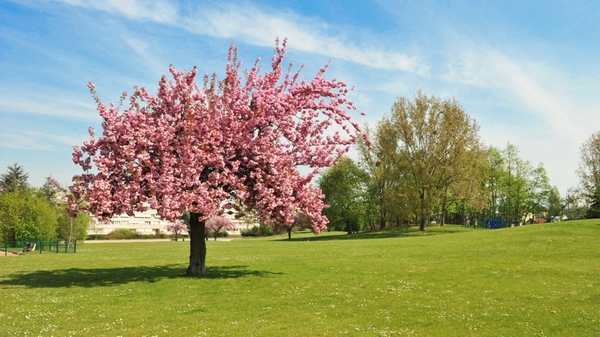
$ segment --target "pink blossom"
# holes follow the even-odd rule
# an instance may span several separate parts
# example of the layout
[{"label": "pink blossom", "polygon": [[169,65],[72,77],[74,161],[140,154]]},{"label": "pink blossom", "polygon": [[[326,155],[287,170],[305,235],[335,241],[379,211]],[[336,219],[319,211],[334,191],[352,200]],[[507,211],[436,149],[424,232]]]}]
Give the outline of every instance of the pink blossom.
[{"label": "pink blossom", "polygon": [[[89,210],[94,216],[106,220],[115,214],[131,213],[148,205],[156,210],[162,218],[175,221],[186,211],[201,214],[204,221],[219,213],[224,201],[235,197],[247,208],[257,210],[260,219],[267,223],[291,223],[297,211],[307,216],[316,234],[326,227],[327,220],[321,213],[324,206],[321,192],[309,186],[311,180],[321,168],[332,166],[356,141],[355,133],[361,133],[357,123],[352,122],[346,110],[357,109],[346,96],[349,90],[345,83],[336,79],[328,80],[325,76],[329,63],[310,81],[300,79],[300,70],[293,72],[284,62],[287,39],[276,45],[269,72],[263,73],[258,62],[249,70],[241,71],[235,46],[230,47],[224,78],[218,81],[217,75],[205,75],[202,88],[196,82],[197,70],[186,71],[170,67],[170,80],[165,75],[159,80],[157,95],[152,95],[143,87],[136,87],[127,101],[130,106],[121,111],[121,105],[103,104],[95,93],[95,84],[88,83],[102,120],[102,135],[95,136],[90,128],[91,139],[73,150],[73,161],[85,171],[73,178],[72,192],[87,201]],[[311,171],[302,176],[297,166],[308,167]]]}]

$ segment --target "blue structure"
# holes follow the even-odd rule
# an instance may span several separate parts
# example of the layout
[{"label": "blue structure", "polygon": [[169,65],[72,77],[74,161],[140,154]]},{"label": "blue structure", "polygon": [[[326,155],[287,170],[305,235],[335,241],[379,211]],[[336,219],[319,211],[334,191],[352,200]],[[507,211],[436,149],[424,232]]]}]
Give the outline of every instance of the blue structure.
[{"label": "blue structure", "polygon": [[485,220],[485,227],[486,229],[490,229],[505,228],[506,226],[506,221],[502,218],[493,218]]}]

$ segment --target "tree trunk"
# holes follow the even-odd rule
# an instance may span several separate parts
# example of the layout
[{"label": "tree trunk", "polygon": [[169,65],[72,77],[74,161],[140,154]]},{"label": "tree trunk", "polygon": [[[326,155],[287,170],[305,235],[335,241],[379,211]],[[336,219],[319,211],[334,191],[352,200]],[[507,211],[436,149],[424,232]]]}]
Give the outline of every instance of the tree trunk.
[{"label": "tree trunk", "polygon": [[440,226],[444,226],[446,220],[446,216],[447,208],[446,210],[447,202],[447,193],[446,191],[443,197],[441,214],[440,225]]},{"label": "tree trunk", "polygon": [[386,214],[384,214],[384,206],[382,201],[380,201],[379,210],[379,222],[380,230],[384,229],[386,226]]},{"label": "tree trunk", "polygon": [[288,240],[291,240],[292,227],[291,226],[287,228],[288,238]]},{"label": "tree trunk", "polygon": [[187,276],[200,277],[204,276],[206,272],[205,260],[206,256],[205,227],[205,221],[200,221],[199,218],[200,214],[190,212],[190,228],[189,232],[190,244],[190,262],[186,274]]},{"label": "tree trunk", "polygon": [[421,191],[420,196],[421,201],[420,210],[420,226],[419,231],[425,231],[426,229],[426,219],[425,200],[425,192],[423,191]]}]

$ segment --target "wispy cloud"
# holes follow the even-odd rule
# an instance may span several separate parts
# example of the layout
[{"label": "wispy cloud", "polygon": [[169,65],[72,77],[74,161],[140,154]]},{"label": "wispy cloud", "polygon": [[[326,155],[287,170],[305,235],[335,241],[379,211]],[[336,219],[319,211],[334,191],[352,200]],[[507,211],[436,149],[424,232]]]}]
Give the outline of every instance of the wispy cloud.
[{"label": "wispy cloud", "polygon": [[402,53],[370,47],[368,42],[362,41],[358,44],[320,20],[297,16],[296,14],[285,12],[265,12],[251,6],[226,5],[221,7],[199,8],[196,14],[185,19],[187,28],[192,32],[224,38],[242,37],[245,42],[261,46],[272,46],[274,34],[284,36],[295,42],[291,48],[301,51],[315,53],[353,62],[366,66],[375,68],[401,70],[411,72],[426,72],[429,68],[420,62],[417,56],[410,56]]},{"label": "wispy cloud", "polygon": [[172,24],[176,22],[178,14],[178,9],[176,5],[168,1],[155,0],[151,1],[127,0],[108,0],[98,1],[76,0],[55,0],[65,4],[78,7],[83,7],[88,9],[99,10],[113,14],[124,16],[130,19],[139,20],[145,20],[168,24]]},{"label": "wispy cloud", "polygon": [[70,119],[75,119],[83,121],[88,121],[99,122],[99,117],[95,110],[93,102],[84,102],[73,99],[67,99],[63,96],[55,95],[47,95],[34,93],[28,94],[24,91],[1,90],[0,97],[0,110],[18,114],[30,114],[51,116],[55,118]]},{"label": "wispy cloud", "polygon": [[300,51],[314,53],[353,62],[362,65],[374,68],[397,70],[425,74],[429,71],[429,67],[416,55],[409,55],[395,51],[372,47],[372,41],[363,41],[355,42],[336,29],[319,20],[300,16],[294,13],[273,10],[265,11],[251,5],[237,5],[232,4],[210,5],[203,4],[184,12],[173,3],[166,1],[144,2],[133,0],[116,0],[97,2],[91,2],[80,0],[56,0],[65,4],[119,15],[135,20],[147,20],[179,27],[195,34],[228,39],[233,39],[258,46],[271,47],[276,36],[289,38],[293,43],[290,48]]},{"label": "wispy cloud", "polygon": [[590,125],[589,121],[597,118],[596,100],[593,95],[573,94],[581,91],[590,92],[590,85],[594,86],[596,91],[600,88],[599,84],[579,79],[561,69],[561,64],[551,63],[525,55],[525,47],[519,52],[504,52],[483,42],[475,43],[465,37],[460,41],[454,40],[453,48],[448,48],[449,55],[442,78],[449,83],[459,83],[478,90],[488,92],[488,98],[505,107],[505,111],[496,107],[492,112],[506,117],[495,118],[496,123],[482,126],[481,133],[487,144],[503,148],[509,142],[518,146],[522,151],[522,156],[536,165],[543,162],[553,184],[558,186],[563,193],[576,182],[575,172],[578,160],[578,147],[598,125]]},{"label": "wispy cloud", "polygon": [[74,137],[49,133],[44,131],[18,130],[13,129],[13,130],[4,131],[0,137],[0,146],[6,148],[25,150],[44,151],[51,151],[59,148],[63,148],[65,145],[70,147],[81,142],[81,137]]},{"label": "wispy cloud", "polygon": [[515,59],[491,47],[479,45],[475,47],[466,43],[460,50],[453,50],[454,57],[449,59],[446,74],[442,77],[447,81],[461,83],[496,92],[498,96],[516,100],[522,105],[539,116],[557,133],[564,137],[570,136],[575,137],[578,142],[583,140],[580,135],[584,135],[585,131],[572,117],[581,108],[581,104],[577,102],[570,102],[551,84],[559,82],[565,85],[573,82],[562,76],[549,66],[526,59]]}]

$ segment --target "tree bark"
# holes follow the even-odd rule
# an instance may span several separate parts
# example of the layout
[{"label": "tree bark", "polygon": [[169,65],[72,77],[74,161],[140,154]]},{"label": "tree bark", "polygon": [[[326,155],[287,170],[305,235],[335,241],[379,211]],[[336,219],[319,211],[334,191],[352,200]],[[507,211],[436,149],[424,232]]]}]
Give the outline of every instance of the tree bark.
[{"label": "tree bark", "polygon": [[206,272],[205,260],[206,256],[206,244],[205,221],[199,221],[200,214],[190,212],[190,228],[189,232],[190,244],[190,262],[186,274],[187,276],[198,277],[204,276]]},{"label": "tree bark", "polygon": [[443,198],[442,204],[441,217],[440,222],[440,226],[444,226],[446,220],[446,216],[447,208],[446,210],[447,204],[447,191],[445,191]]},{"label": "tree bark", "polygon": [[[386,226],[386,216],[384,208],[383,199],[382,201],[380,197],[379,204],[379,213],[380,217],[379,220],[380,230],[384,229]],[[383,193],[382,191],[379,193]]]},{"label": "tree bark", "polygon": [[352,233],[352,228],[351,223],[349,219],[346,219],[346,230],[347,234],[351,235]]},{"label": "tree bark", "polygon": [[420,194],[421,203],[420,208],[420,224],[419,231],[425,231],[426,229],[426,213],[425,206],[426,208],[425,199],[425,191],[422,190]]}]

